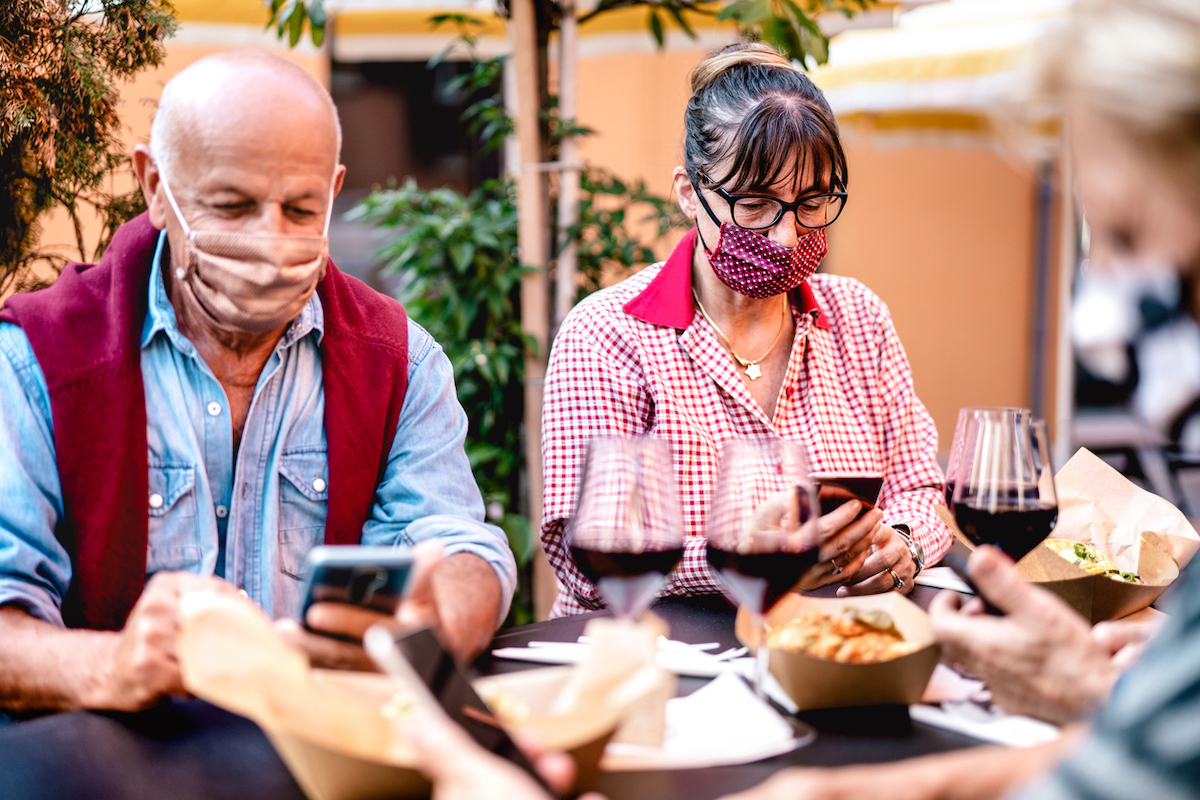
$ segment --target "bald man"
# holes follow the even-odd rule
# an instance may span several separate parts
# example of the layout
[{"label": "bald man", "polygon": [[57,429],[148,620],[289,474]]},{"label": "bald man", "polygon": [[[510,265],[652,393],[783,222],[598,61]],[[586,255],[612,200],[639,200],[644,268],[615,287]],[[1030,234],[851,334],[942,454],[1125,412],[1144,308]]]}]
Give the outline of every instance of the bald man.
[{"label": "bald man", "polygon": [[[326,256],[331,204],[343,181],[339,124],[329,94],[306,72],[285,59],[249,50],[203,58],[165,86],[148,146],[137,146],[132,158],[149,210],[120,229],[99,265],[71,265],[52,288],[10,298],[0,314],[0,626],[0,709],[139,709],[183,690],[174,651],[179,597],[192,588],[245,593],[279,621],[279,629],[323,665],[361,665],[362,650],[297,626],[300,566],[316,544],[441,544],[425,547],[418,588],[406,610],[435,624],[450,649],[465,660],[481,651],[506,613],[515,583],[515,565],[504,532],[483,522],[483,503],[462,447],[468,423],[455,395],[450,363],[438,345],[393,302],[339,272]],[[308,623],[317,630],[354,635],[372,618],[328,604],[310,611]]]}]

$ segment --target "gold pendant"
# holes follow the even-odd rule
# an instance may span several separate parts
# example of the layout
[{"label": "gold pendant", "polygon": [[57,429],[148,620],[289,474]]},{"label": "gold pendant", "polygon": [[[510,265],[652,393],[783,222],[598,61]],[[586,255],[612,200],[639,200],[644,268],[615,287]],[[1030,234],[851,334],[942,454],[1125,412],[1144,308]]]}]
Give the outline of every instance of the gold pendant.
[{"label": "gold pendant", "polygon": [[761,375],[761,371],[759,365],[756,363],[751,363],[746,366],[745,373],[751,381],[758,379]]}]

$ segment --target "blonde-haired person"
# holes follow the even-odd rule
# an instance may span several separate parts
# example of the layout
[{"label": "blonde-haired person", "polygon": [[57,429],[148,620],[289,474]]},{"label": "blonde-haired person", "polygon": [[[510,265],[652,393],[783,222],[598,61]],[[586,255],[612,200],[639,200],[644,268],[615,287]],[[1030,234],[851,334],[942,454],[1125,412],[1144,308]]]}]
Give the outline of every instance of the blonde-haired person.
[{"label": "blonde-haired person", "polygon": [[705,558],[705,528],[722,444],[734,438],[802,441],[815,471],[881,473],[885,477],[878,507],[857,518],[862,506],[854,501],[823,517],[820,563],[804,577],[807,588],[840,582],[848,593],[909,591],[923,562],[939,559],[952,537],[935,512],[943,494],[934,423],[914,393],[909,365],[884,303],[855,279],[814,274],[826,250],[826,227],[836,220],[847,199],[848,169],[833,113],[815,85],[778,52],[763,44],[737,44],[710,57],[695,69],[685,117],[684,165],[674,168],[674,187],[682,212],[695,224],[668,259],[586,299],[568,315],[553,345],[545,387],[543,421],[544,503],[541,539],[562,583],[553,616],[603,607],[594,587],[575,567],[563,537],[565,521],[572,516],[587,442],[594,437],[651,435],[670,441],[684,508],[685,554],[664,593],[674,596],[721,592]]},{"label": "blonde-haired person", "polygon": [[[979,548],[969,563],[978,588],[1007,616],[985,616],[976,601],[961,609],[949,592],[938,597],[929,611],[948,656],[986,679],[1000,702],[1023,713],[1089,721],[1085,735],[1031,750],[983,749],[877,766],[824,770],[789,770],[736,797],[740,800],[836,798],[990,798],[1027,785],[1021,800],[1091,800],[1195,798],[1200,791],[1200,563],[1187,565],[1166,607],[1170,621],[1146,644],[1146,631],[1117,623],[1092,628],[1054,596],[1023,581],[1008,558],[993,548]],[[1170,264],[1183,273],[1200,269],[1200,4],[1192,0],[1080,0],[1064,30],[1051,42],[1040,72],[1042,89],[1062,104],[1081,203],[1091,228],[1090,267]]]}]

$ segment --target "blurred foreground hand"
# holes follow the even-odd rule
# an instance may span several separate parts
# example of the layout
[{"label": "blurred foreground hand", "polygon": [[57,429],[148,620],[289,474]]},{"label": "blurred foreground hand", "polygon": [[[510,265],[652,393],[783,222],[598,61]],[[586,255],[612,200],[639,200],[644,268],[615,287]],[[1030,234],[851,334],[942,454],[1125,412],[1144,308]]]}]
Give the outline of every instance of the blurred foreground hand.
[{"label": "blurred foreground hand", "polygon": [[1095,634],[1085,620],[1057,596],[1024,580],[1011,559],[996,548],[983,545],[973,553],[968,563],[971,578],[983,596],[1005,616],[985,615],[983,603],[976,597],[962,606],[957,592],[943,591],[930,603],[929,614],[935,636],[943,648],[943,660],[986,682],[998,706],[1011,713],[1027,715],[1058,724],[1084,719],[1107,699],[1120,673],[1140,651],[1140,645],[1155,631],[1155,625],[1116,623],[1097,627]]},{"label": "blurred foreground hand", "polygon": [[[444,715],[421,713],[414,716],[405,729],[409,743],[416,752],[422,771],[433,785],[432,800],[550,800],[550,795],[519,767],[483,749],[463,730]],[[544,781],[557,793],[564,794],[569,790],[574,776],[574,766],[569,756],[561,752],[543,753],[526,742],[520,742],[522,747]],[[599,794],[589,793],[579,800],[605,800]]]}]

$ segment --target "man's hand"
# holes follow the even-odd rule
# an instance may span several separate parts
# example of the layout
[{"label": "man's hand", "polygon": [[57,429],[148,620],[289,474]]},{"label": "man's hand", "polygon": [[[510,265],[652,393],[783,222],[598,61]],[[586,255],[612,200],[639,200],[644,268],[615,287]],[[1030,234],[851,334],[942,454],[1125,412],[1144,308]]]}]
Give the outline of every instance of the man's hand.
[{"label": "man's hand", "polygon": [[871,549],[882,514],[878,509],[872,509],[856,520],[863,504],[857,500],[847,502],[820,518],[820,549],[818,563],[806,573],[799,586],[801,590],[808,591],[830,584],[844,582],[860,571],[871,553]]},{"label": "man's hand", "polygon": [[122,631],[118,635],[107,640],[107,652],[103,654],[98,675],[82,699],[82,705],[90,708],[132,711],[143,709],[173,694],[185,694],[175,647],[180,627],[179,602],[183,592],[201,590],[235,594],[236,590],[228,583],[218,578],[173,572],[156,574],[151,578],[131,612]]},{"label": "man's hand", "polygon": [[1106,700],[1119,674],[1110,648],[1098,643],[1084,619],[1052,593],[1024,581],[1010,558],[995,547],[982,546],[973,553],[969,562],[970,576],[983,596],[1006,615],[985,615],[978,597],[960,609],[958,595],[950,590],[940,593],[929,606],[930,619],[936,637],[943,647],[943,659],[982,679],[992,691],[995,702],[1007,711],[1061,723],[1082,719]]},{"label": "man's hand", "polygon": [[[520,768],[484,750],[463,731],[445,716],[425,713],[414,715],[405,727],[406,737],[416,753],[421,770],[433,785],[432,800],[549,800],[550,795]],[[574,766],[569,757],[561,753],[536,753],[526,749],[527,753],[541,776],[555,791],[565,794],[570,787],[574,773]],[[598,795],[590,793],[579,800],[604,800]]]},{"label": "man's hand", "polygon": [[[410,586],[396,614],[396,620],[406,629],[432,628],[448,651],[461,663],[469,662],[489,645],[496,628],[500,598],[500,583],[491,565],[468,552],[445,557],[438,542],[423,542],[414,547],[414,563]],[[335,634],[351,641],[344,641],[308,631],[293,620],[277,620],[276,629],[285,640],[306,652],[314,666],[336,669],[374,670],[374,666],[359,644],[366,629],[388,617],[375,611],[340,603],[316,603],[308,610],[306,621],[313,631]]]}]

